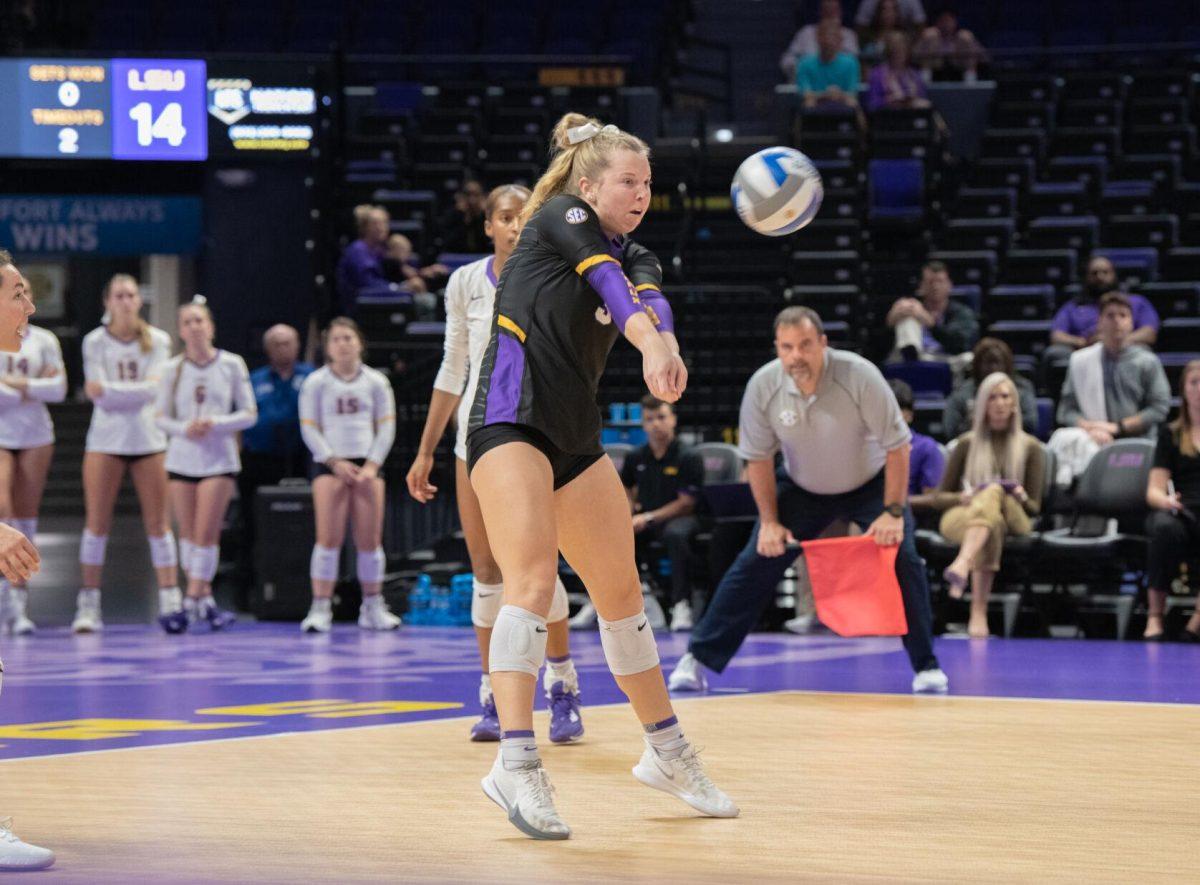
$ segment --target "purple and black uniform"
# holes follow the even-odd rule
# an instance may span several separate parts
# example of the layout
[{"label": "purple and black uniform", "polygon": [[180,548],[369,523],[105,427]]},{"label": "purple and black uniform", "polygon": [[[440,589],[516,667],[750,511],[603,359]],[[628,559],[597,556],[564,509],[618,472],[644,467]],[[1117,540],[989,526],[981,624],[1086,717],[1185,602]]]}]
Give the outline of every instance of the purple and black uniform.
[{"label": "purple and black uniform", "polygon": [[661,266],[652,252],[625,238],[609,239],[604,233],[593,209],[579,197],[561,194],[547,201],[527,224],[499,279],[490,341],[484,355],[469,424],[468,469],[488,450],[508,441],[532,443],[550,459],[558,489],[604,455],[600,439],[602,420],[595,396],[610,350],[632,314],[644,311],[661,331],[674,331],[671,310],[661,291]]}]

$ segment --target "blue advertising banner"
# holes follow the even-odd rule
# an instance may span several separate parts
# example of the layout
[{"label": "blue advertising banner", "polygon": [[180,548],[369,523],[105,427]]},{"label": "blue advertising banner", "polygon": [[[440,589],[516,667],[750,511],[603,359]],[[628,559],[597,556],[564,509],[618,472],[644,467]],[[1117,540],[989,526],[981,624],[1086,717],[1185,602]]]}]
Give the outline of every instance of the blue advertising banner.
[{"label": "blue advertising banner", "polygon": [[201,201],[198,197],[182,196],[151,197],[130,195],[8,195],[0,197],[0,246],[21,255],[36,253],[57,253],[109,255],[190,254],[198,250],[201,234]]}]

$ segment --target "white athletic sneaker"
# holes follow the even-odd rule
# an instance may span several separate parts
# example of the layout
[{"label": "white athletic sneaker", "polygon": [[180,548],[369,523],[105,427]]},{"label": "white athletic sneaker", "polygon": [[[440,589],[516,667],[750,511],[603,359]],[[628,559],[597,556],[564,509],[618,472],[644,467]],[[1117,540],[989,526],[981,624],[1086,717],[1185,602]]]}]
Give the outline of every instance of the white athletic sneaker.
[{"label": "white athletic sneaker", "polygon": [[689,602],[685,600],[681,600],[675,603],[671,610],[670,628],[671,632],[683,632],[690,631],[693,626],[693,617],[691,607]]},{"label": "white athletic sneaker", "polygon": [[182,591],[178,588],[160,588],[158,592],[159,598],[160,617],[168,616],[177,613],[183,609],[183,600]]},{"label": "white athletic sneaker", "polygon": [[782,626],[785,630],[794,634],[803,635],[809,634],[812,630],[816,622],[815,615],[807,614],[809,615],[800,615],[786,621]]},{"label": "white athletic sneaker", "polygon": [[670,675],[668,681],[668,688],[672,691],[707,691],[707,681],[701,665],[689,651],[679,661]]},{"label": "white athletic sneaker", "polygon": [[55,854],[50,850],[21,841],[12,830],[12,817],[0,821],[0,871],[12,872],[40,870],[50,867],[55,861]]},{"label": "white athletic sneaker", "polygon": [[576,615],[571,618],[568,623],[569,629],[576,630],[593,629],[597,627],[598,621],[598,616],[594,607],[590,601],[586,601]]},{"label": "white athletic sneaker", "polygon": [[723,818],[733,818],[739,815],[739,808],[725,793],[715,786],[704,770],[696,748],[689,746],[680,757],[672,759],[663,758],[648,741],[643,755],[632,771],[636,779],[649,786],[675,796],[705,815]]},{"label": "white athletic sneaker", "polygon": [[939,667],[915,673],[911,687],[914,693],[946,693],[948,689],[948,677]]},{"label": "white athletic sneaker", "polygon": [[332,626],[332,613],[330,605],[319,607],[314,604],[300,626],[303,633],[329,633]]},{"label": "white athletic sneaker", "polygon": [[570,829],[558,814],[553,801],[554,790],[540,760],[515,770],[506,770],[501,757],[498,753],[490,773],[481,782],[484,793],[507,813],[509,822],[531,838],[549,840],[562,840],[570,837]]},{"label": "white athletic sneaker", "polygon": [[15,589],[4,582],[0,588],[0,632],[16,635],[27,635],[36,631],[36,625],[26,615],[25,592]]},{"label": "white athletic sneaker", "polygon": [[96,633],[102,631],[104,627],[101,614],[100,590],[80,590],[77,596],[77,610],[72,625],[73,632],[79,634]]},{"label": "white athletic sneaker", "polygon": [[652,631],[661,631],[667,629],[667,618],[649,582],[642,581],[644,613]]},{"label": "white athletic sneaker", "polygon": [[391,612],[381,594],[371,595],[363,598],[358,619],[358,626],[363,629],[383,631],[396,630],[401,624],[401,618]]}]

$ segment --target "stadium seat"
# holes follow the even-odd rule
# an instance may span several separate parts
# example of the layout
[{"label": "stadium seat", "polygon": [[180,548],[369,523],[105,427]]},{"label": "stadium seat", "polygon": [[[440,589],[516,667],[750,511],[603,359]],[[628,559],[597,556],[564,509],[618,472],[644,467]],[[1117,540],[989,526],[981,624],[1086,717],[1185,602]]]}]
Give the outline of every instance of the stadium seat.
[{"label": "stadium seat", "polygon": [[[996,78],[995,101],[1000,102],[1052,102],[1056,100],[1061,83],[1059,78],[1049,73],[1008,73]],[[1014,14],[1010,6],[1006,14]],[[1044,4],[1036,4],[1044,9]],[[1036,44],[1026,42],[1026,46]]]},{"label": "stadium seat", "polygon": [[1022,206],[1025,213],[1031,217],[1072,216],[1086,215],[1090,213],[1092,202],[1087,185],[1082,182],[1065,182],[1031,183],[1022,201]]},{"label": "stadium seat", "polygon": [[[1164,369],[1172,395],[1178,393],[1180,380],[1183,370],[1188,363],[1200,359],[1200,352],[1194,351],[1182,351],[1158,352],[1159,357]],[[1200,338],[1191,342],[1193,348],[1200,347]]]},{"label": "stadium seat", "polygon": [[1048,344],[1051,327],[1051,320],[1008,320],[995,322],[989,325],[987,334],[1002,339],[1009,345],[1015,355],[1025,355],[1040,356]]},{"label": "stadium seat", "polygon": [[1015,224],[1013,218],[960,218],[949,221],[938,239],[939,246],[952,251],[971,251],[990,250],[1001,254],[1007,252],[1013,241]]},{"label": "stadium seat", "polygon": [[1104,157],[1086,156],[1059,156],[1050,158],[1046,165],[1046,180],[1052,182],[1083,182],[1091,193],[1099,194],[1107,179],[1108,162]]},{"label": "stadium seat", "polygon": [[1009,252],[1002,277],[1005,283],[1014,284],[1040,284],[1047,283],[1059,288],[1074,281],[1079,258],[1073,249],[1058,250],[1013,250]]},{"label": "stadium seat", "polygon": [[1016,212],[1016,191],[1012,188],[960,188],[953,205],[954,216],[960,218],[1013,218]]},{"label": "stadium seat", "polygon": [[977,160],[972,166],[969,172],[969,182],[972,187],[987,188],[1013,188],[1022,193],[1035,178],[1035,161],[1027,156],[1019,158],[985,158]]},{"label": "stadium seat", "polygon": [[1122,117],[1122,103],[1116,100],[1104,99],[1065,100],[1060,103],[1056,115],[1056,125],[1060,127],[1115,127],[1120,125]]},{"label": "stadium seat", "polygon": [[1200,247],[1176,247],[1168,251],[1165,261],[1162,278],[1165,281],[1195,281],[1200,280]]},{"label": "stadium seat", "polygon": [[1121,593],[1115,585],[1126,570],[1142,570],[1145,557],[1145,537],[1123,532],[1118,527],[1121,520],[1139,525],[1146,508],[1145,499],[1149,471],[1153,462],[1154,442],[1143,439],[1125,439],[1113,442],[1095,454],[1078,480],[1073,497],[1073,513],[1068,527],[1043,532],[1041,539],[1041,570],[1052,576],[1064,599],[1067,585],[1081,582],[1094,573],[1096,584],[1108,585],[1111,592],[1089,593],[1077,603],[1081,611],[1103,611],[1117,615],[1117,639],[1124,638],[1135,600],[1132,594]]},{"label": "stadium seat", "polygon": [[1195,351],[1200,344],[1200,318],[1194,317],[1173,317],[1162,321],[1160,328],[1156,348],[1159,352],[1183,351]]},{"label": "stadium seat", "polygon": [[1182,172],[1181,158],[1173,154],[1127,154],[1113,164],[1109,181],[1113,183],[1128,182],[1151,182],[1160,187],[1173,188],[1180,179]]},{"label": "stadium seat", "polygon": [[1179,223],[1176,215],[1166,214],[1154,215],[1118,215],[1107,218],[1103,227],[1103,239],[1106,247],[1152,247],[1157,249],[1168,248],[1177,245],[1179,237]]},{"label": "stadium seat", "polygon": [[1181,317],[1189,317],[1200,315],[1200,282],[1149,282],[1138,287],[1138,293],[1148,299],[1162,318]]},{"label": "stadium seat", "polygon": [[937,251],[929,253],[928,259],[941,261],[947,265],[952,279],[955,283],[973,284],[989,289],[995,282],[998,261],[996,253],[992,251]]},{"label": "stadium seat", "polygon": [[[1096,100],[1121,100],[1124,96],[1128,78],[1122,72],[1110,70],[1075,72],[1064,78],[1059,96],[1061,102]],[[1089,8],[1083,14],[1084,19],[1094,19],[1097,3],[1089,2],[1081,5]]]},{"label": "stadium seat", "polygon": [[997,321],[1012,320],[1040,320],[1049,318],[1053,312],[1055,304],[1055,288],[1047,284],[1035,284],[1031,285],[997,285],[990,290],[983,310],[989,319]]},{"label": "stadium seat", "polygon": [[948,363],[937,361],[907,361],[909,362],[887,363],[882,367],[884,378],[902,380],[909,384],[915,395],[936,395],[944,397],[950,394],[953,384],[953,377]]},{"label": "stadium seat", "polygon": [[952,287],[950,296],[952,300],[958,301],[968,306],[978,314],[982,311],[983,299],[982,290],[981,286],[973,284],[957,284]]},{"label": "stadium seat", "polygon": [[989,124],[999,129],[1031,129],[1045,131],[1050,131],[1055,125],[1054,105],[1049,102],[1000,102],[993,108]]},{"label": "stadium seat", "polygon": [[837,250],[825,252],[815,252],[797,251],[792,253],[789,270],[789,277],[792,283],[799,285],[860,285],[862,261],[857,251]]},{"label": "stadium seat", "polygon": [[1153,181],[1143,180],[1141,181],[1114,181],[1104,185],[1098,205],[1098,211],[1101,216],[1150,214],[1158,210],[1159,204],[1158,189]]},{"label": "stadium seat", "polygon": [[805,245],[813,250],[858,250],[862,243],[863,233],[861,224],[855,219],[828,219],[818,218],[805,227],[803,235]]},{"label": "stadium seat", "polygon": [[1107,127],[1057,127],[1051,139],[1051,152],[1056,155],[1091,155],[1115,158],[1121,149],[1121,130],[1114,126]]},{"label": "stadium seat", "polygon": [[1023,242],[1028,249],[1039,250],[1050,250],[1073,249],[1079,255],[1087,255],[1098,245],[1100,228],[1099,221],[1094,215],[1081,216],[1043,217],[1035,218],[1030,222]]},{"label": "stadium seat", "polygon": [[824,319],[849,322],[855,319],[857,312],[861,309],[862,295],[857,285],[818,285],[816,286],[792,286],[784,290],[784,298],[788,303],[806,306],[812,308]]},{"label": "stadium seat", "polygon": [[984,132],[979,155],[986,158],[1009,159],[1015,158],[1030,159],[1039,163],[1044,155],[1046,142],[1045,135],[1038,129],[989,129]]},{"label": "stadium seat", "polygon": [[1189,125],[1175,125],[1171,126],[1133,126],[1125,135],[1125,151],[1131,154],[1141,154],[1165,152],[1185,157],[1195,156],[1196,152],[1195,129]]},{"label": "stadium seat", "polygon": [[1161,125],[1168,126],[1185,125],[1188,121],[1188,108],[1186,98],[1144,98],[1128,102],[1125,111],[1125,125],[1132,127]]}]

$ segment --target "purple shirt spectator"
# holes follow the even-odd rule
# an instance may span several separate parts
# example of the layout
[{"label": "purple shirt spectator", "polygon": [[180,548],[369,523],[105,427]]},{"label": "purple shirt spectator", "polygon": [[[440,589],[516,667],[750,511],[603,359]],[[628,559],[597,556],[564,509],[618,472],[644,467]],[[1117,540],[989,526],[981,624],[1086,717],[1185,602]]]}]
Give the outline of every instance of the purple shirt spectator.
[{"label": "purple shirt spectator", "polygon": [[[1089,299],[1081,300],[1076,298],[1063,305],[1056,313],[1053,319],[1052,330],[1089,339],[1095,335],[1099,316],[1098,303]],[[1160,319],[1152,304],[1142,296],[1131,293],[1128,297],[1133,308],[1133,325],[1134,329],[1150,326],[1157,330],[1160,326]]]},{"label": "purple shirt spectator", "polygon": [[384,272],[384,251],[382,247],[376,249],[361,239],[354,241],[347,247],[338,263],[336,275],[340,309],[343,314],[353,315],[358,294],[365,289],[389,286],[389,281]]},{"label": "purple shirt spectator", "polygon": [[881,64],[872,69],[869,77],[866,104],[868,111],[874,111],[891,106],[910,107],[914,101],[927,99],[927,89],[921,74],[915,69],[910,67],[898,71],[886,64]]},{"label": "purple shirt spectator", "polygon": [[909,487],[908,492],[910,496],[924,493],[926,489],[937,488],[940,484],[945,465],[945,458],[939,445],[932,437],[912,431],[909,478]]}]

